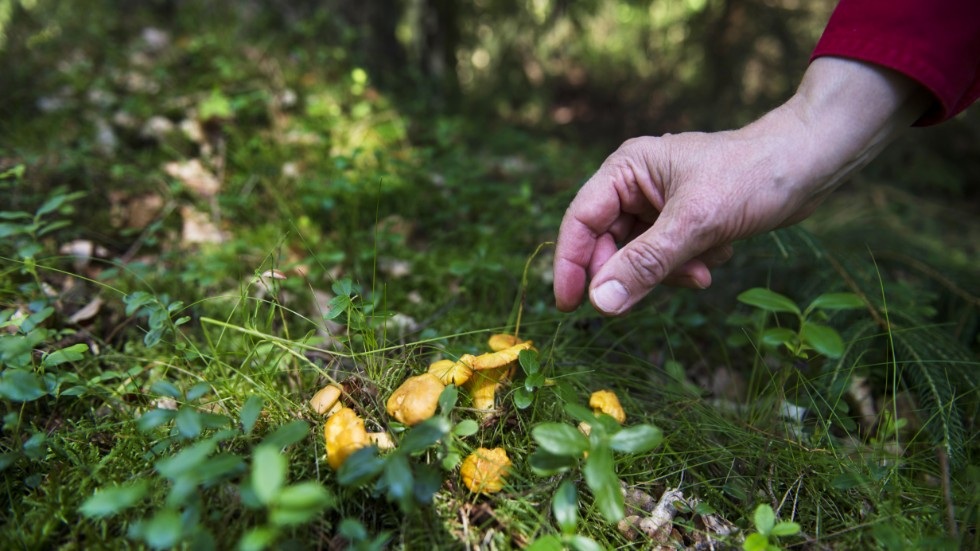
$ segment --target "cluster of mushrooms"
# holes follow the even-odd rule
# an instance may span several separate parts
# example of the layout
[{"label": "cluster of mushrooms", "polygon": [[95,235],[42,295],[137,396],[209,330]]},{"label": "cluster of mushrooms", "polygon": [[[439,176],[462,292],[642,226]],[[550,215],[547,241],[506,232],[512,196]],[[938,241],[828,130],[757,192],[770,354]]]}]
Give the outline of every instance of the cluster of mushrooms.
[{"label": "cluster of mushrooms", "polygon": [[[386,404],[387,413],[404,425],[413,426],[434,416],[438,406],[438,398],[449,383],[466,389],[471,397],[473,408],[487,415],[493,410],[496,390],[513,376],[521,351],[532,349],[533,343],[508,334],[494,334],[487,343],[493,352],[477,356],[465,354],[456,361],[442,360],[432,363],[426,373],[408,378],[392,393]],[[353,409],[343,406],[341,399],[344,390],[336,384],[331,383],[316,393],[310,400],[311,407],[318,413],[327,417],[324,429],[328,464],[336,471],[357,450],[374,444],[380,449],[392,449],[395,443],[387,432],[371,433],[366,431],[364,421]],[[464,483],[471,491],[478,493],[491,493],[500,491],[512,463],[503,448],[488,449],[480,447],[463,461],[459,472]],[[621,423],[625,422],[625,414],[615,394],[603,389],[592,394],[589,405],[598,413],[607,413]],[[590,427],[584,423],[578,427],[587,435]]]}]

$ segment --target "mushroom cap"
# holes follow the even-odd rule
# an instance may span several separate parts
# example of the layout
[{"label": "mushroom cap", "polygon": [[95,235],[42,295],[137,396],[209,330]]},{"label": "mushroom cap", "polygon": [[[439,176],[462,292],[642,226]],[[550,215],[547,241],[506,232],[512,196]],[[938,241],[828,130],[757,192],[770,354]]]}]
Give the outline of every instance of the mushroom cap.
[{"label": "mushroom cap", "polygon": [[597,413],[604,413],[614,418],[619,424],[623,424],[626,419],[626,415],[616,394],[608,390],[602,390],[594,392],[590,397],[589,406]]},{"label": "mushroom cap", "polygon": [[412,426],[432,417],[437,409],[439,397],[445,386],[438,377],[429,372],[421,375],[410,377],[390,396],[386,404],[386,411],[400,422],[406,425]]},{"label": "mushroom cap", "polygon": [[327,453],[327,459],[330,466],[335,470],[339,469],[349,456],[357,450],[367,446],[371,443],[364,426],[364,422],[352,409],[343,407],[329,418],[324,425],[324,431]]},{"label": "mushroom cap", "polygon": [[460,472],[464,484],[472,491],[478,493],[492,493],[500,491],[503,487],[505,478],[512,464],[506,452],[503,448],[486,449],[481,447],[476,450],[463,461]]},{"label": "mushroom cap", "polygon": [[506,334],[494,334],[489,338],[488,343],[489,348],[495,352],[501,351],[519,344],[528,343],[533,344],[532,341],[525,341],[514,335]]},{"label": "mushroom cap", "polygon": [[309,402],[312,408],[319,414],[329,416],[335,413],[343,407],[339,400],[343,392],[341,386],[331,383],[321,389],[311,398]]},{"label": "mushroom cap", "polygon": [[459,361],[454,362],[451,360],[442,360],[432,363],[429,367],[428,372],[438,377],[444,385],[453,384],[457,386],[461,386],[469,380],[473,372],[469,365],[474,356],[466,354],[460,357]]},{"label": "mushroom cap", "polygon": [[395,444],[391,436],[388,432],[370,432],[366,434],[371,442],[380,449],[385,450],[395,448]]},{"label": "mushroom cap", "polygon": [[518,360],[521,351],[530,349],[533,345],[529,340],[504,349],[499,351],[480,355],[475,357],[469,364],[474,370],[484,370],[497,368],[509,364]]}]

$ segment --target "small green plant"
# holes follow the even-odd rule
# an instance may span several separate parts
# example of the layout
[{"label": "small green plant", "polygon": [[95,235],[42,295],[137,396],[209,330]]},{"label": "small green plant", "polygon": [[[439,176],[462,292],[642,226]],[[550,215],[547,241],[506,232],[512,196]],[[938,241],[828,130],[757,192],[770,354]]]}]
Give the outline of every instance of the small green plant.
[{"label": "small green plant", "polygon": [[519,356],[519,363],[525,374],[525,378],[522,385],[519,385],[514,391],[513,397],[515,406],[519,409],[527,409],[533,402],[536,391],[545,384],[545,377],[542,371],[538,357],[538,353],[534,350],[522,350]]},{"label": "small green plant", "polygon": [[596,415],[585,407],[575,404],[566,404],[565,409],[569,416],[589,426],[589,436],[571,425],[560,423],[542,423],[532,429],[532,437],[539,447],[528,459],[532,469],[538,476],[550,476],[573,469],[581,464],[586,484],[593,494],[597,508],[607,521],[614,523],[622,519],[625,513],[624,500],[616,470],[613,452],[636,454],[652,450],[662,442],[663,434],[659,428],[646,424],[623,428],[611,416],[604,414]]},{"label": "small green plant", "polygon": [[782,547],[778,543],[777,538],[794,535],[800,532],[800,525],[794,522],[781,521],[777,523],[775,514],[771,506],[767,504],[761,504],[755,509],[753,517],[756,532],[748,535],[742,545],[744,551],[782,551]]},{"label": "small green plant", "polygon": [[840,334],[833,328],[821,322],[825,320],[830,312],[864,307],[864,303],[857,295],[850,293],[829,293],[818,296],[805,309],[801,309],[793,300],[783,295],[764,288],[752,288],[737,296],[739,301],[764,311],[776,314],[781,313],[794,314],[798,321],[796,330],[786,327],[768,327],[762,333],[761,338],[762,344],[776,347],[785,346],[793,356],[803,359],[809,358],[809,351],[813,350],[830,358],[838,358],[843,354],[844,344]]},{"label": "small green plant", "polygon": [[533,551],[543,551],[560,550],[567,547],[579,551],[600,551],[603,547],[589,537],[578,534],[578,502],[577,491],[573,482],[565,479],[558,488],[552,499],[552,513],[561,531],[561,535],[548,535],[538,539],[526,549]]}]

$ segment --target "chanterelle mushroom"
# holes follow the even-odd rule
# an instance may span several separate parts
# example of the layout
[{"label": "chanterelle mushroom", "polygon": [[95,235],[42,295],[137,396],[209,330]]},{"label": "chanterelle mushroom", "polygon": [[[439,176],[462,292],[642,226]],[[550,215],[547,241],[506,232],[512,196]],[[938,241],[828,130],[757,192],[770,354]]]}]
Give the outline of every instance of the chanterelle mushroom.
[{"label": "chanterelle mushroom", "polygon": [[626,419],[626,415],[615,393],[608,390],[602,390],[592,393],[588,404],[597,414],[604,413],[614,418],[619,424],[623,424]]},{"label": "chanterelle mushroom", "polygon": [[509,365],[505,365],[495,369],[484,370],[476,372],[466,385],[469,391],[472,399],[472,405],[475,409],[484,410],[494,410],[495,393],[498,387],[507,380],[511,369]]},{"label": "chanterelle mushroom", "polygon": [[438,377],[444,385],[453,384],[457,386],[461,386],[469,380],[473,372],[469,365],[475,357],[465,353],[458,361],[454,362],[451,360],[442,360],[435,362],[429,366],[428,372]]},{"label": "chanterelle mushroom", "polygon": [[417,424],[433,416],[438,406],[438,399],[445,386],[438,377],[429,372],[421,375],[410,377],[391,395],[386,404],[386,411],[400,422],[409,426]]},{"label": "chanterelle mushroom", "polygon": [[501,448],[490,449],[484,448],[478,448],[464,460],[461,466],[460,474],[464,483],[471,491],[479,493],[492,493],[500,491],[503,487],[505,478],[512,464],[505,450]]},{"label": "chanterelle mushroom", "polygon": [[330,466],[335,470],[339,469],[349,456],[357,450],[367,446],[371,443],[365,428],[364,422],[352,409],[344,407],[332,415],[323,426],[327,452],[327,459]]},{"label": "chanterelle mushroom", "polygon": [[484,370],[497,368],[509,364],[518,360],[521,351],[530,349],[532,345],[531,341],[526,341],[496,352],[489,353],[474,357],[469,365],[475,370]]},{"label": "chanterelle mushroom", "polygon": [[309,402],[312,408],[319,414],[324,415],[329,417],[338,411],[343,407],[339,400],[342,393],[342,388],[334,383],[330,383],[319,391],[311,398]]},{"label": "chanterelle mushroom", "polygon": [[495,353],[517,345],[526,343],[533,344],[532,341],[525,341],[516,336],[508,334],[494,334],[489,338],[488,345]]}]

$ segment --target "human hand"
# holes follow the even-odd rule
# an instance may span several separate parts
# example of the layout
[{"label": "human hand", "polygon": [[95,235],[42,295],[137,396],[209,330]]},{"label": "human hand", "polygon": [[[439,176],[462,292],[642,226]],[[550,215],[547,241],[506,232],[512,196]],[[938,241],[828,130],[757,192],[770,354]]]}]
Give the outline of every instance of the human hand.
[{"label": "human hand", "polygon": [[913,121],[924,111],[924,96],[913,81],[884,68],[837,58],[821,58],[812,63],[797,94],[787,103],[751,125],[739,130],[709,134],[691,133],[632,139],[609,157],[578,194],[566,212],[560,228],[554,266],[556,303],[562,311],[571,311],[580,303],[589,278],[590,300],[599,311],[609,316],[624,313],[659,283],[704,289],[711,284],[711,269],[730,258],[731,242],[802,220],[851,172],[867,163],[891,138]]}]

